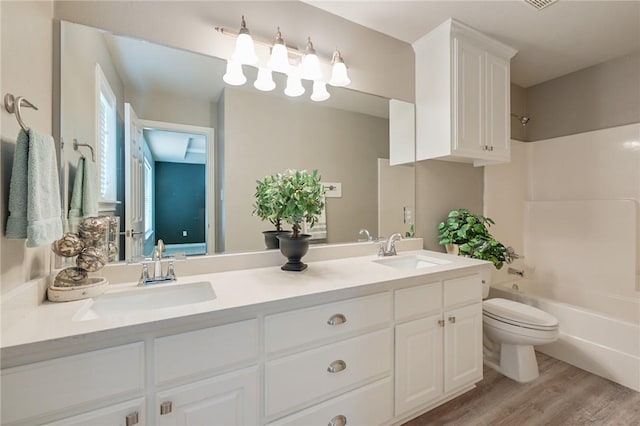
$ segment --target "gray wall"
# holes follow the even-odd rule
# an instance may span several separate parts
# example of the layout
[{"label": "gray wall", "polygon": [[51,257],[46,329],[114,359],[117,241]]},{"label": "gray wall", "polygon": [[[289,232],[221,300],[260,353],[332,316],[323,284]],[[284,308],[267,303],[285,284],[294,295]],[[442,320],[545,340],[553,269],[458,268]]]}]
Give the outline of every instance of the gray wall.
[{"label": "gray wall", "polygon": [[[513,83],[511,85],[511,101],[510,112],[523,116],[527,116],[527,90]],[[523,126],[519,120],[511,116],[511,138],[520,141],[526,141],[527,130],[527,126]]]},{"label": "gray wall", "polygon": [[335,109],[290,98],[267,96],[255,90],[226,88],[224,101],[225,127],[224,161],[225,167],[225,202],[224,211],[225,251],[232,252],[263,249],[265,245],[260,231],[272,229],[272,225],[252,215],[256,180],[289,169],[319,170],[324,182],[342,182],[342,198],[327,198],[328,242],[356,241],[360,228],[377,229],[377,158],[388,158],[388,119]]},{"label": "gray wall", "polygon": [[534,141],[640,122],[640,52],[612,60],[527,88],[527,114],[532,118],[527,127],[527,141]]}]

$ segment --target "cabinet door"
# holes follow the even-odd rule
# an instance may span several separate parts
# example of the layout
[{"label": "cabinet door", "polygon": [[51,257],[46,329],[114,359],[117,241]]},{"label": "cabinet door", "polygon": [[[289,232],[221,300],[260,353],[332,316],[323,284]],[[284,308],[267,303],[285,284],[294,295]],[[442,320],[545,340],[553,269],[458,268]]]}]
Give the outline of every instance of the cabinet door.
[{"label": "cabinet door", "polygon": [[81,426],[85,425],[100,426],[123,426],[146,425],[145,415],[144,417],[145,410],[144,406],[145,402],[144,398],[140,398],[135,400],[92,411],[88,413],[82,414],[51,423],[47,423],[47,426],[70,426],[74,425]]},{"label": "cabinet door", "polygon": [[444,316],[445,324],[445,347],[444,351],[445,379],[444,389],[445,393],[476,382],[482,379],[483,370],[482,353],[482,305],[480,303],[453,310],[446,311]]},{"label": "cabinet door", "polygon": [[161,426],[168,425],[207,425],[212,426],[253,425],[258,423],[258,408],[259,388],[258,371],[257,366],[247,369],[158,393],[156,400],[156,424]]},{"label": "cabinet door", "polygon": [[432,400],[437,399],[443,393],[442,356],[443,351],[442,344],[442,337],[441,314],[428,317],[396,326],[396,339],[395,343],[396,351],[395,378],[395,412],[396,416],[427,403]]},{"label": "cabinet door", "polygon": [[486,53],[486,63],[487,77],[486,81],[487,140],[487,144],[490,148],[492,159],[510,161],[510,61]]},{"label": "cabinet door", "polygon": [[485,130],[485,55],[484,51],[467,42],[464,38],[454,38],[453,49],[454,49],[453,86],[454,117],[452,125],[454,133],[453,138],[453,154],[459,156],[468,156],[477,158],[479,153],[482,154],[486,153]]}]

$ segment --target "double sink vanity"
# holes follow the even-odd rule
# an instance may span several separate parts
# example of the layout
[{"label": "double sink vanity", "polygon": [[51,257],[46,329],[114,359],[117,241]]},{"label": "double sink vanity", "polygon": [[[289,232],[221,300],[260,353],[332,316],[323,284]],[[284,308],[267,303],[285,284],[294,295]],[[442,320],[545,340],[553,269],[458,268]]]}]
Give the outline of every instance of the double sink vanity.
[{"label": "double sink vanity", "polygon": [[[138,288],[136,281],[111,284],[108,292],[94,299],[63,303],[42,303],[16,321],[2,326],[2,424],[186,425],[351,425],[400,424],[472,388],[482,377],[482,278],[490,269],[490,263],[423,250],[400,250],[398,255],[382,258],[373,254],[353,253],[348,257],[315,260],[312,250],[308,269],[301,273],[284,272],[277,266],[190,274],[178,271],[179,282]],[[185,271],[190,260],[180,265]]]}]

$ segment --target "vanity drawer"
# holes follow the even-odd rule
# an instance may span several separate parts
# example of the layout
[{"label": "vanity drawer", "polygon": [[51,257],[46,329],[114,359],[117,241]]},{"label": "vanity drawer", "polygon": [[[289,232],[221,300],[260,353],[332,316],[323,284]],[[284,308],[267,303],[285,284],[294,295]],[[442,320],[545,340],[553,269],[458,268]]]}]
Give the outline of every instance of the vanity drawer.
[{"label": "vanity drawer", "polygon": [[265,344],[267,354],[272,354],[301,346],[377,326],[388,324],[392,318],[392,295],[388,292],[368,296],[267,316],[265,320]]},{"label": "vanity drawer", "polygon": [[315,349],[267,362],[265,366],[265,410],[268,417],[293,409],[301,408],[306,404],[331,395],[341,390],[346,390],[362,382],[391,373],[393,341],[391,329],[381,330]]},{"label": "vanity drawer", "polygon": [[257,360],[259,352],[259,328],[257,318],[239,322],[168,336],[155,339],[155,384],[160,385],[179,379],[196,376],[202,373],[220,371],[244,363]]},{"label": "vanity drawer", "polygon": [[482,279],[480,273],[468,276],[443,281],[444,293],[444,308],[470,303],[482,301]]},{"label": "vanity drawer", "polygon": [[294,414],[271,423],[267,426],[327,425],[325,424],[340,426],[346,424],[350,426],[368,426],[386,424],[392,416],[393,387],[391,378],[389,377],[340,396],[306,410]]},{"label": "vanity drawer", "polygon": [[401,320],[421,315],[425,315],[431,313],[439,311],[442,305],[442,286],[440,282],[435,282],[429,284],[397,290],[395,292],[395,320]]},{"label": "vanity drawer", "polygon": [[3,370],[1,375],[2,387],[2,425],[47,414],[60,413],[70,408],[112,397],[138,393],[143,391],[145,382],[144,377],[144,344],[140,342],[107,349],[99,350]]}]

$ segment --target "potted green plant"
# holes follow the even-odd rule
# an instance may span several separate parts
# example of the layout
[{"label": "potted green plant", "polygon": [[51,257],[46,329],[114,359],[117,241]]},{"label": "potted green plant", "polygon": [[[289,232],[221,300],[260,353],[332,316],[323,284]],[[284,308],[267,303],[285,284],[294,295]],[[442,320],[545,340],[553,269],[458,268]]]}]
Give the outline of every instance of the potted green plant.
[{"label": "potted green plant", "polygon": [[275,226],[275,230],[263,231],[265,243],[267,249],[275,249],[279,248],[279,241],[276,235],[286,234],[290,234],[292,231],[282,229],[281,209],[277,203],[280,180],[282,180],[282,174],[277,174],[268,176],[261,180],[257,181],[254,206],[253,215],[258,216],[262,221],[267,220]]},{"label": "potted green plant", "polygon": [[324,208],[324,201],[323,197],[324,191],[320,181],[320,176],[316,169],[311,172],[290,170],[281,175],[278,184],[278,189],[275,199],[276,209],[279,213],[281,219],[292,225],[292,234],[278,235],[281,251],[289,260],[281,269],[289,271],[302,271],[308,267],[301,260],[308,250],[310,235],[301,233],[303,221],[312,227],[317,221]]},{"label": "potted green plant", "polygon": [[517,256],[511,248],[507,248],[489,233],[488,228],[495,223],[491,218],[471,213],[467,208],[450,211],[446,221],[439,224],[439,244],[445,246],[448,253],[484,260],[491,261],[497,269],[501,269],[504,263],[511,263]]}]

